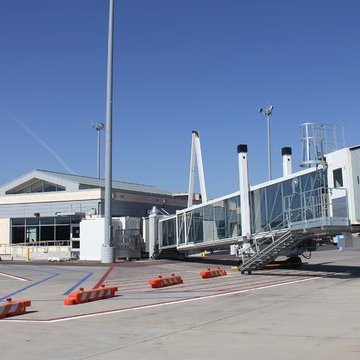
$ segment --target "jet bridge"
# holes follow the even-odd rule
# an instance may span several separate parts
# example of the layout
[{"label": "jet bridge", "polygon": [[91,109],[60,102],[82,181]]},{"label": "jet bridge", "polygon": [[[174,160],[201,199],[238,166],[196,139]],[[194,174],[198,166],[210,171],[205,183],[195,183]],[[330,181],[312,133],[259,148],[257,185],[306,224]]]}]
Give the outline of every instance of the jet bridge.
[{"label": "jet bridge", "polygon": [[[338,234],[360,232],[360,146],[341,149],[324,155],[317,165],[295,173],[291,173],[291,167],[284,163],[284,176],[255,186],[248,186],[247,163],[247,145],[239,145],[238,150],[240,177],[240,190],[232,194],[189,207],[169,216],[157,216],[156,255],[170,253],[185,254],[197,253],[206,250],[210,251],[232,247],[241,260],[239,268],[243,273],[262,268],[268,263],[280,256],[286,256],[292,260],[307,251],[315,250],[317,242],[331,239]],[[283,155],[284,162],[289,162],[289,147]]]}]

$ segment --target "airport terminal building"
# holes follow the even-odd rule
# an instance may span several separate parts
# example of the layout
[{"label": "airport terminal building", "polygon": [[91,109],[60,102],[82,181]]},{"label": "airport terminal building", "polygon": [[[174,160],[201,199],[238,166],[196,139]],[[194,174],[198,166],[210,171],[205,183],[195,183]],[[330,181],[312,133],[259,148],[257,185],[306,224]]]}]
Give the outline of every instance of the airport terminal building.
[{"label": "airport terminal building", "polygon": [[[74,175],[43,170],[34,170],[0,187],[0,253],[5,254],[13,245],[54,244],[60,244],[70,246],[72,250],[80,248],[80,224],[81,220],[89,217],[100,218],[104,215],[104,192],[105,183],[104,179]],[[113,217],[133,217],[140,218],[148,215],[149,210],[154,206],[161,208],[170,213],[186,207],[187,201],[187,196],[182,196],[153,186],[113,181],[113,194],[112,209]]]}]

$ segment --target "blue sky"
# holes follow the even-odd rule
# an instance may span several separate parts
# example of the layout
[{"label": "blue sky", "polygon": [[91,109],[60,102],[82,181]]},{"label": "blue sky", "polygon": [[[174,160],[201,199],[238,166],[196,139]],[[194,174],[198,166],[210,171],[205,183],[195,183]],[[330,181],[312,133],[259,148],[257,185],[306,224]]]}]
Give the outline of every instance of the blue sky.
[{"label": "blue sky", "polygon": [[[117,180],[155,185],[173,191],[187,191],[192,129],[198,129],[200,133],[208,197],[212,198],[238,190],[237,144],[247,144],[251,185],[267,180],[266,120],[258,112],[259,106],[275,105],[271,123],[273,178],[281,175],[281,147],[292,146],[294,169],[300,161],[300,124],[306,122],[332,123],[344,125],[346,145],[360,144],[359,102],[360,94],[360,2],[355,0],[338,1],[326,0],[115,0],[114,99],[113,132],[113,177]],[[0,80],[1,162],[0,185],[36,168],[96,176],[96,132],[90,124],[105,119],[108,0],[0,0]]]}]

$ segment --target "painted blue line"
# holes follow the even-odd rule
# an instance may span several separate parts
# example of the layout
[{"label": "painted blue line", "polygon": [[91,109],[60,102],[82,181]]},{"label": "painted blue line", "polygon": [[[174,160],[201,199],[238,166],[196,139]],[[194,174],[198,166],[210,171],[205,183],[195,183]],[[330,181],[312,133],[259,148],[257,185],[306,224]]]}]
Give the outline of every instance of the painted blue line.
[{"label": "painted blue line", "polygon": [[59,275],[59,273],[53,273],[52,275],[46,278],[31,284],[14,292],[0,298],[0,301],[2,301],[13,296],[22,292],[28,289],[38,285],[47,281]]},{"label": "painted blue line", "polygon": [[93,272],[91,272],[86,275],[86,276],[81,279],[74,285],[65,292],[64,291],[63,295],[67,295],[71,293],[74,290],[82,283],[86,280],[91,276],[93,275]]}]

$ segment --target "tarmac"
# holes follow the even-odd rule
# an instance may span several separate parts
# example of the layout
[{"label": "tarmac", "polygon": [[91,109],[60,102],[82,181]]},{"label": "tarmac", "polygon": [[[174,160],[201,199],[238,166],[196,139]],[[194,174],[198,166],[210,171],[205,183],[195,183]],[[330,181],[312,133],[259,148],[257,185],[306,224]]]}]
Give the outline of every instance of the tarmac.
[{"label": "tarmac", "polygon": [[[95,264],[57,263],[28,263],[0,262],[0,301],[10,297],[17,300],[29,299],[33,302],[25,314],[0,320],[1,358],[22,359],[170,359],[227,359],[231,357],[253,359],[343,359],[360,359],[360,252],[350,251],[339,252],[334,247],[321,251],[317,251],[298,269],[272,268],[243,275],[230,267],[231,262],[214,259],[198,259],[188,262],[166,260],[123,262],[111,266]],[[91,289],[100,284],[120,287],[116,297],[77,305],[65,306],[63,302],[67,295],[81,287]],[[182,276],[185,283],[153,290],[148,283],[149,279],[173,274]],[[226,270],[227,275],[209,279],[202,279],[199,274],[202,270],[219,267]]]}]

